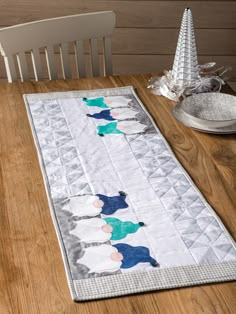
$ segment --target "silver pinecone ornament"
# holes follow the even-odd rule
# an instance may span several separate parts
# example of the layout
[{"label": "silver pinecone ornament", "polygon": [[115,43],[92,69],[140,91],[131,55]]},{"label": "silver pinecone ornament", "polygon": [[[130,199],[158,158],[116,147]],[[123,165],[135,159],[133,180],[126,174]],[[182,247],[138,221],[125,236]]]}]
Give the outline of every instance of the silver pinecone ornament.
[{"label": "silver pinecone ornament", "polygon": [[195,81],[199,79],[199,68],[198,64],[196,47],[194,31],[192,14],[190,8],[185,8],[183,16],[179,36],[177,46],[174,62],[171,75],[172,77],[172,83],[180,88],[185,87],[191,87]]}]

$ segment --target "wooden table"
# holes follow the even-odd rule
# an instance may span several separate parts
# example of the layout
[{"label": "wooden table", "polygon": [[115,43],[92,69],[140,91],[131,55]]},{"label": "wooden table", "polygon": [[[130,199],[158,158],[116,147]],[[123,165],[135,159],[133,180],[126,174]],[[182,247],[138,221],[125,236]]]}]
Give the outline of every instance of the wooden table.
[{"label": "wooden table", "polygon": [[196,184],[219,215],[231,234],[236,238],[236,137],[232,135],[225,136],[205,134],[191,130],[179,124],[172,115],[173,102],[161,97],[154,96],[146,87],[149,75],[130,75],[104,78],[61,81],[0,84],[0,244],[0,314],[13,313],[31,314],[38,313],[46,314],[77,313],[83,314],[116,313],[170,313],[236,313],[236,283],[210,284],[198,287],[177,289],[82,303],[74,303],[70,296],[60,251],[50,214],[42,177],[22,95],[28,93],[105,88],[128,85],[133,85],[136,89],[138,95],[146,106],[182,164],[191,176]]}]

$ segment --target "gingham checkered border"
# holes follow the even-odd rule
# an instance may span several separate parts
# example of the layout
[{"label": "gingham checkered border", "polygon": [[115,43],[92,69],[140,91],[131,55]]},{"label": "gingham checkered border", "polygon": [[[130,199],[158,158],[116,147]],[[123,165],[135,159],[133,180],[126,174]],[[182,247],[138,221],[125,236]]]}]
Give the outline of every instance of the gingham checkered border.
[{"label": "gingham checkered border", "polygon": [[82,280],[75,280],[74,284],[77,295],[76,301],[79,301],[118,296],[141,292],[174,288],[179,287],[190,286],[216,282],[229,281],[236,280],[236,261],[229,262],[225,262],[212,264],[197,265],[160,269],[153,270],[145,272],[132,272],[128,273]]}]

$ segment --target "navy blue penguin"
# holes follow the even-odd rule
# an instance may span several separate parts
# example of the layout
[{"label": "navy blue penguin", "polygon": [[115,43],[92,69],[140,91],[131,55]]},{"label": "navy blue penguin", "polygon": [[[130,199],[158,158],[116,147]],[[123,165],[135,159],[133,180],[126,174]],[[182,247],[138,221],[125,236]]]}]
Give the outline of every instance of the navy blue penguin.
[{"label": "navy blue penguin", "polygon": [[101,112],[93,114],[85,114],[89,117],[91,117],[97,119],[102,119],[110,121],[113,121],[117,119],[114,119],[111,115],[111,110],[107,109],[109,110],[102,110]]},{"label": "navy blue penguin", "polygon": [[122,262],[121,268],[127,269],[132,267],[139,263],[145,263],[145,262],[149,263],[154,267],[158,267],[160,266],[158,262],[153,258],[150,255],[149,249],[147,247],[141,246],[134,247],[127,244],[121,243],[116,244],[112,245],[117,248],[118,252],[122,254],[123,257]]},{"label": "navy blue penguin", "polygon": [[128,206],[128,205],[125,200],[126,198],[126,193],[120,191],[118,196],[107,196],[100,194],[96,194],[96,197],[97,195],[102,202],[103,200],[104,206],[103,204],[102,209],[101,213],[106,215],[110,215],[114,213],[119,209],[127,208]]}]

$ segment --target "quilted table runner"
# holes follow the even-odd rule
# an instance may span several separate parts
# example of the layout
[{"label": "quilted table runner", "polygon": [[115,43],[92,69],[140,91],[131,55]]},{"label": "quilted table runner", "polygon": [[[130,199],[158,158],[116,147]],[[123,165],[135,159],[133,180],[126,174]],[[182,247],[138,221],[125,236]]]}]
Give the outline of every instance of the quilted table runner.
[{"label": "quilted table runner", "polygon": [[24,97],[31,126],[37,148],[48,197],[51,213],[59,241],[72,297],[76,301],[110,297],[138,292],[232,280],[236,280],[236,248],[234,242],[220,220],[201,194],[174,155],[161,133],[135,93],[132,87],[124,87],[89,91],[80,91],[25,95]]}]

